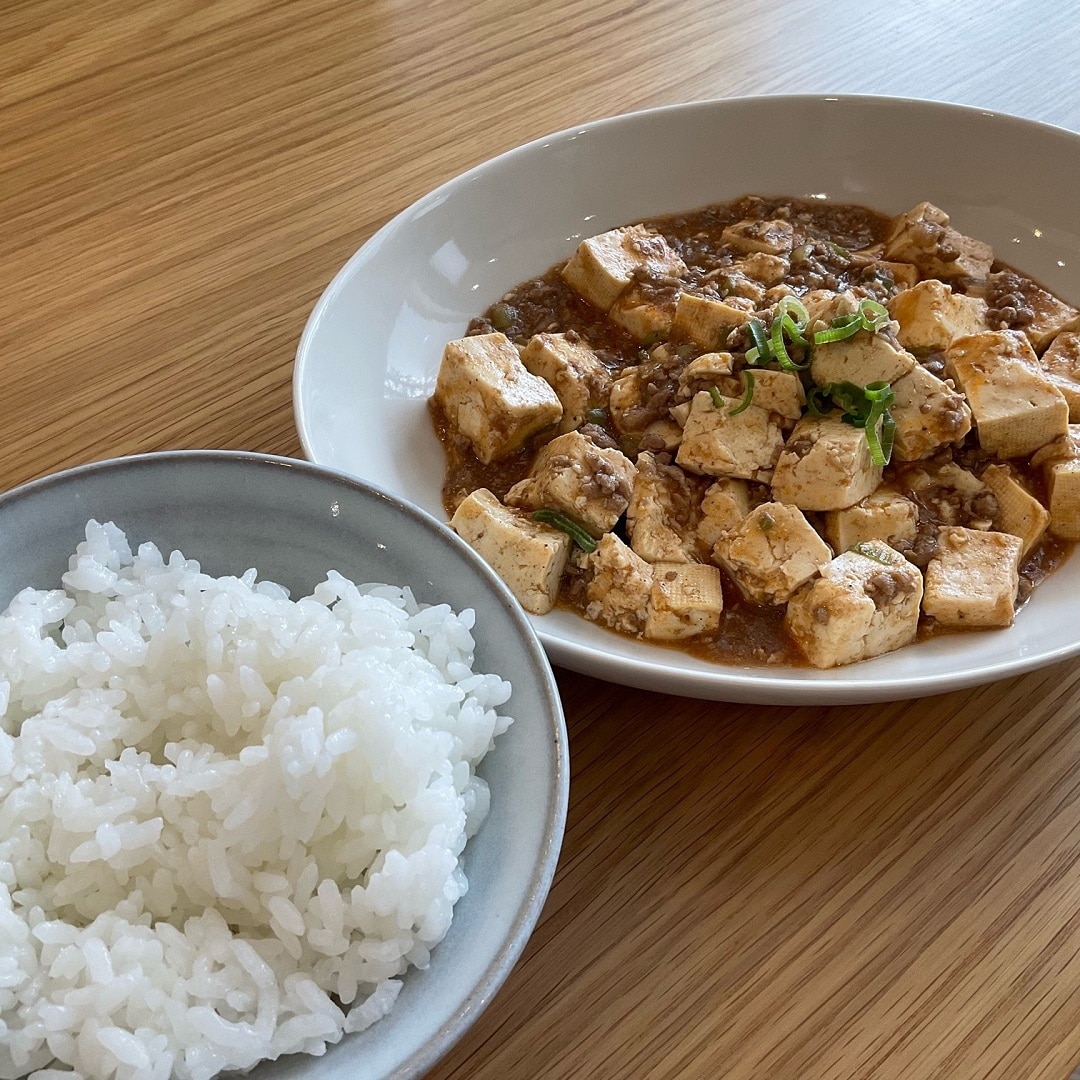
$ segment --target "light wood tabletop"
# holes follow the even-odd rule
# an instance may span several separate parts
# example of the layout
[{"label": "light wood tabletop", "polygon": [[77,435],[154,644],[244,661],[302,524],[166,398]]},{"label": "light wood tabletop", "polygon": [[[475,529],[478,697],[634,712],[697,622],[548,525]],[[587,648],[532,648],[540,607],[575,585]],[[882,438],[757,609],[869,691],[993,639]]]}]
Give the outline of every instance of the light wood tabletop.
[{"label": "light wood tabletop", "polygon": [[[741,3],[724,0],[215,0],[3,0],[0,16],[0,490],[75,463],[160,448],[226,447],[301,455],[290,406],[293,356],[306,315],[336,270],[376,228],[435,185],[512,146],[574,123],[642,107],[700,98],[778,92],[867,92],[942,99],[1031,116],[1080,131],[1080,15],[1050,1]],[[972,691],[897,704],[835,708],[762,707],[699,702],[626,689],[559,671],[570,733],[573,793],[560,867],[539,927],[503,990],[431,1077],[503,1080],[587,1076],[818,1080],[1066,1080],[1080,1053],[1080,666],[1070,663]]]}]

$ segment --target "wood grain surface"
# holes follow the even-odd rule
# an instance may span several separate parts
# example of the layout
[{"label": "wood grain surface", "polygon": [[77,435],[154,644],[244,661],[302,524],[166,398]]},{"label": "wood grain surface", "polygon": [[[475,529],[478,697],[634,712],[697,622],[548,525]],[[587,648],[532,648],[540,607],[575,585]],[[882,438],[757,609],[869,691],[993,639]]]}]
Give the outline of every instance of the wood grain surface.
[{"label": "wood grain surface", "polygon": [[[585,119],[694,98],[776,92],[869,92],[944,99],[1027,115],[1080,130],[1080,17],[1072,6],[1035,2],[737,3],[720,0],[359,0],[0,0],[0,490],[76,462],[159,448],[232,447],[299,455],[290,404],[292,360],[306,314],[337,268],[381,223],[436,184],[513,145]],[[431,1075],[439,1080],[525,1080],[574,1076],[812,1080],[1064,1080],[1080,1057],[1080,674],[1071,664],[971,692],[884,706],[812,709],[729,706],[645,694],[560,672],[571,737],[573,784],[569,826],[554,890],[524,958],[478,1023]]]}]

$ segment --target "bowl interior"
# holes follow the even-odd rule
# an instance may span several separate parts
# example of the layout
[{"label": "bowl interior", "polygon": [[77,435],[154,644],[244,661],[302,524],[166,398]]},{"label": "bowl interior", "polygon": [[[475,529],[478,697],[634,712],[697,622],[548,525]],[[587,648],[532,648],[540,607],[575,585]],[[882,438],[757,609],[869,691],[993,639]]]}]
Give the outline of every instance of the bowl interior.
[{"label": "bowl interior", "polygon": [[464,853],[469,890],[456,909],[453,924],[426,971],[410,971],[392,1013],[365,1032],[345,1038],[322,1058],[295,1056],[258,1067],[254,1075],[299,1077],[402,1078],[421,1074],[467,1029],[509,972],[537,918],[553,873],[565,818],[568,778],[565,732],[557,689],[543,653],[523,616],[502,585],[463,543],[428,517],[378,491],[301,462],[243,454],[187,452],[117,460],[72,470],[0,497],[0,610],[23,586],[56,587],[89,517],[117,522],[132,543],[149,539],[167,552],[179,548],[212,575],[241,574],[251,566],[297,595],[309,592],[331,567],[359,582],[376,581],[410,585],[419,600],[477,609],[476,669],[501,673],[515,687],[507,709],[516,720],[479,769],[490,785],[492,812]]},{"label": "bowl interior", "polygon": [[[464,332],[470,319],[516,283],[567,257],[583,237],[650,215],[685,210],[751,193],[827,198],[896,213],[927,198],[948,210],[958,228],[992,244],[998,257],[1025,270],[1067,300],[1080,304],[1080,205],[1060,178],[1080,168],[1080,135],[975,108],[883,98],[773,97],[697,103],[618,117],[568,130],[524,146],[454,179],[402,213],[369,241],[334,279],[311,316],[298,351],[294,388],[296,416],[305,452],[313,460],[372,480],[445,519],[439,494],[444,460],[426,411],[444,343]],[[554,661],[628,684],[732,700],[807,702],[874,700],[940,691],[1031,667],[1080,649],[1061,605],[1042,589],[1009,631],[942,639],[834,672],[707,665],[682,654],[622,639],[565,612],[533,620]],[[1075,559],[1056,578],[1064,590],[1080,583],[1080,567]]]}]

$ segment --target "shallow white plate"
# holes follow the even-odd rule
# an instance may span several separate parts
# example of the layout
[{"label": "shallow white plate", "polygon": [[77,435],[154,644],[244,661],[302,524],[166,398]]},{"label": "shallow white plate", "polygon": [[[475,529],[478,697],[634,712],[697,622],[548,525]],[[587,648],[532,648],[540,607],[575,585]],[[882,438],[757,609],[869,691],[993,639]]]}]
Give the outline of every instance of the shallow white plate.
[{"label": "shallow white plate", "polygon": [[[993,244],[997,256],[1026,271],[1073,304],[1080,302],[1080,204],[1070,178],[1080,175],[1080,135],[1017,118],[946,104],[868,97],[770,97],[694,103],[622,116],[570,129],[513,150],[452,180],[408,208],[371,238],[337,275],[313,311],[300,342],[294,376],[294,406],[302,445],[311,460],[375,481],[445,519],[439,500],[444,460],[426,409],[445,341],[462,335],[471,319],[515,284],[569,256],[583,237],[648,216],[688,209],[750,193],[831,198],[896,214],[926,198],[948,210],[958,228]],[[564,611],[532,620],[553,662],[628,685],[705,698],[772,703],[841,703],[912,697],[973,685],[1038,667],[1080,652],[1080,561],[1077,555],[1035,594],[1009,630],[946,637],[834,671],[718,665],[614,635]]]}]

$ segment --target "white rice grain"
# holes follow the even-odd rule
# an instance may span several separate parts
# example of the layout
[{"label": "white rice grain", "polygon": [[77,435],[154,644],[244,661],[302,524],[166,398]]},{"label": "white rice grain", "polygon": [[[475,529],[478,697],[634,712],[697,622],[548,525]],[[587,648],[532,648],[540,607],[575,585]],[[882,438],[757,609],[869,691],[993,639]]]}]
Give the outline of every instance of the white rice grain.
[{"label": "white rice grain", "polygon": [[407,587],[353,584],[335,571],[299,601],[250,570],[239,578],[212,578],[193,560],[142,543],[135,554],[115,525],[90,522],[58,590],[23,590],[0,617],[0,1076],[53,1080],[208,1080],[222,1070],[246,1070],[264,1058],[301,1051],[320,1054],[347,1032],[363,1030],[390,1010],[409,965],[423,966],[449,927],[454,903],[466,889],[460,854],[487,811],[487,788],[474,769],[511,720],[496,711],[510,697],[508,683],[473,670],[473,612],[419,606]]}]

